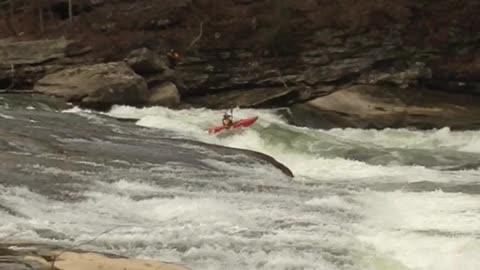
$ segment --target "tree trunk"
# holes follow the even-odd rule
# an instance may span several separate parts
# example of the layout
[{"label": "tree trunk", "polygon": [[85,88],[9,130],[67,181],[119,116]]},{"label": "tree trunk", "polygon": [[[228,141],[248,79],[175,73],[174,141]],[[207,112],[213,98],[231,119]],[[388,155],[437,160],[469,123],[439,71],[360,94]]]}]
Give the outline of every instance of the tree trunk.
[{"label": "tree trunk", "polygon": [[43,13],[43,9],[41,6],[39,7],[38,8],[40,28],[40,32],[43,36],[44,32],[44,22]]},{"label": "tree trunk", "polygon": [[10,16],[13,17],[14,13],[14,0],[9,0],[9,8]]},{"label": "tree trunk", "polygon": [[11,33],[13,35],[17,35],[17,33],[13,25],[12,21],[13,13],[12,5],[12,0],[10,0],[10,9],[7,13],[7,11],[5,11],[5,23],[7,27]]},{"label": "tree trunk", "polygon": [[69,20],[71,24],[73,20],[73,13],[72,0],[68,0],[68,6]]}]

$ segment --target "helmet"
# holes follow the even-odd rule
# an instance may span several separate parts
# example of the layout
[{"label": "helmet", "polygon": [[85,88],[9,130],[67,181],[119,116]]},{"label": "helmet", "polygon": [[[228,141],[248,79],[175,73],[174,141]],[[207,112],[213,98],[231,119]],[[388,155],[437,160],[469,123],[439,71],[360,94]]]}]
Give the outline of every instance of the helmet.
[{"label": "helmet", "polygon": [[227,111],[228,112],[225,112],[224,116],[227,117],[231,117],[232,115],[232,113]]}]

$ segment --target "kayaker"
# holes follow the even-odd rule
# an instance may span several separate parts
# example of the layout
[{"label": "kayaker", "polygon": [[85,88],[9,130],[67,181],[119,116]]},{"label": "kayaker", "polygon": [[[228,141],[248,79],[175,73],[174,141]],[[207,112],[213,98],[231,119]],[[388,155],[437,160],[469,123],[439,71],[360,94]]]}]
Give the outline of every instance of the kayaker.
[{"label": "kayaker", "polygon": [[228,112],[225,112],[224,116],[223,117],[222,123],[225,128],[228,129],[232,127],[233,125],[233,117],[232,113]]}]

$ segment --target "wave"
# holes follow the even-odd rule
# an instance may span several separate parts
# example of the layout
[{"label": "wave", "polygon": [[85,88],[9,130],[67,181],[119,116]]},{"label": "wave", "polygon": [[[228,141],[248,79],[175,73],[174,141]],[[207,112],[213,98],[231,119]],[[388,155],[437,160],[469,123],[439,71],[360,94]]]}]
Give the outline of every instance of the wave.
[{"label": "wave", "polygon": [[413,181],[429,181],[433,178],[442,181],[437,175],[436,170],[477,170],[480,165],[480,131],[452,131],[447,128],[438,130],[420,131],[401,129],[370,130],[346,129],[318,130],[290,125],[277,110],[238,109],[233,112],[236,119],[246,118],[256,115],[260,118],[253,127],[216,136],[208,135],[206,129],[219,125],[223,111],[203,109],[173,110],[161,107],[139,108],[124,106],[115,106],[107,115],[117,118],[136,119],[137,125],[170,131],[175,135],[205,142],[258,151],[271,155],[292,169],[295,174],[326,180],[337,179],[347,179],[380,178],[384,176],[404,175],[405,170],[409,171]]}]

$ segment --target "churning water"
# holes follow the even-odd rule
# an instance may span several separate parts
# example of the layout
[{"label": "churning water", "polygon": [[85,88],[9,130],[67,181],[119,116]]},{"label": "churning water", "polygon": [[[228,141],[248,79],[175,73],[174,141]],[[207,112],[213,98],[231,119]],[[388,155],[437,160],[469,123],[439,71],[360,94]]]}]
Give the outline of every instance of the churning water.
[{"label": "churning water", "polygon": [[[175,111],[159,107],[140,109],[118,105],[105,115],[76,109],[57,112],[38,106],[29,109],[18,104],[11,106],[5,100],[0,112],[0,144],[2,168],[0,175],[0,239],[42,241],[70,245],[89,241],[103,232],[108,231],[82,247],[126,255],[182,263],[193,269],[289,269],[476,270],[480,267],[480,131],[455,132],[445,129],[431,131],[334,129],[326,131],[291,126],[274,110],[236,110],[233,115],[238,119],[258,115],[260,120],[250,128],[215,136],[207,134],[206,129],[219,124],[223,112],[201,109]],[[292,180],[271,166],[234,153],[222,154],[190,140],[258,151],[270,155],[290,168],[296,176]],[[135,119],[135,124],[110,118]]]}]

